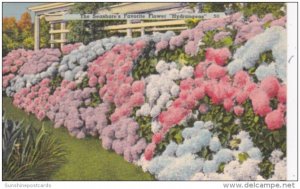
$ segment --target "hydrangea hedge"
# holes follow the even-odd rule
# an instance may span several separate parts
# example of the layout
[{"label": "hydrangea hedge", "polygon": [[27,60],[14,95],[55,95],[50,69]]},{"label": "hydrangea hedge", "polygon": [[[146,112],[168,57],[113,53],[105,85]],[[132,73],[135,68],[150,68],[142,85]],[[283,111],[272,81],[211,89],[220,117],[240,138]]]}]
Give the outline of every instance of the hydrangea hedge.
[{"label": "hydrangea hedge", "polygon": [[48,119],[54,122],[54,127],[66,127],[70,134],[80,139],[88,135],[99,137],[104,148],[110,149],[123,156],[127,161],[137,164],[160,180],[286,180],[286,78],[286,17],[276,18],[269,13],[261,19],[254,15],[246,19],[239,13],[228,16],[201,21],[195,28],[183,31],[178,35],[171,31],[142,36],[138,38],[114,37],[106,38],[92,42],[85,46],[79,43],[64,47],[61,52],[56,49],[44,49],[37,51],[29,51],[21,49],[10,52],[3,60],[3,89],[7,95],[13,97],[13,104],[27,112],[35,115],[39,120]]}]

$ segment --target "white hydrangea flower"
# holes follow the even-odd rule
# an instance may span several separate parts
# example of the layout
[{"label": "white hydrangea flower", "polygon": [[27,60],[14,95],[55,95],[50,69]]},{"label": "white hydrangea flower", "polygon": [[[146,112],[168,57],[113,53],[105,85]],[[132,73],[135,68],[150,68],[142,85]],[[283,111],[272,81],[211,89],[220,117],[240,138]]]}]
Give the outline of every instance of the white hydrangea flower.
[{"label": "white hydrangea flower", "polygon": [[176,153],[178,146],[179,145],[174,142],[172,140],[167,146],[165,150],[162,154],[164,156],[172,156],[174,157]]},{"label": "white hydrangea flower", "polygon": [[146,160],[144,155],[142,154],[139,160],[132,162],[135,164],[141,167],[144,172],[148,171],[150,165],[150,161]]},{"label": "white hydrangea flower", "polygon": [[166,104],[166,108],[168,108],[172,105],[173,101],[171,100],[169,100]]},{"label": "white hydrangea flower", "polygon": [[203,164],[203,160],[198,158],[197,159],[195,155],[190,154],[186,154],[186,155],[176,158],[170,163],[161,171],[159,173],[157,177],[161,180],[190,180],[194,173],[199,171],[202,170]]},{"label": "white hydrangea flower", "polygon": [[203,172],[206,173],[212,173],[217,171],[218,167],[218,163],[216,161],[212,160],[208,160],[204,162],[203,168]]},{"label": "white hydrangea flower", "polygon": [[237,72],[243,69],[243,64],[242,60],[239,59],[235,59],[237,60],[233,60],[229,65],[228,63],[227,70],[228,68],[228,73],[231,75],[233,75]]},{"label": "white hydrangea flower", "polygon": [[172,68],[168,73],[167,77],[171,79],[172,80],[179,80],[180,78],[180,73],[178,69],[174,68]]},{"label": "white hydrangea flower", "polygon": [[177,156],[181,156],[188,153],[195,153],[200,151],[203,147],[208,146],[211,138],[211,134],[208,130],[204,129],[205,130],[200,130],[200,131],[196,136],[192,137],[189,139],[185,139],[183,143],[184,144],[179,145],[177,150],[176,153]]},{"label": "white hydrangea flower", "polygon": [[175,157],[165,156],[159,156],[154,158],[150,161],[149,165],[148,170],[151,174],[154,174],[158,176],[158,175],[166,166],[170,164],[174,161]]},{"label": "white hydrangea flower", "polygon": [[249,150],[253,147],[253,141],[252,143],[251,139],[247,138],[243,138],[242,140],[241,138],[241,141],[238,148],[239,148],[239,151],[243,152],[247,152]]},{"label": "white hydrangea flower", "polygon": [[[179,86],[175,82],[179,77],[180,79],[179,71],[175,62],[169,63],[164,62],[166,61],[161,60],[156,64],[156,69],[159,74],[154,74],[150,75],[144,79],[146,84],[146,103],[148,103],[150,108],[149,113],[152,118],[154,118],[158,116],[161,112],[172,104],[172,100],[169,99],[174,98],[179,95],[180,90]],[[143,115],[142,111],[137,110],[138,116]]]},{"label": "white hydrangea flower", "polygon": [[175,97],[179,95],[180,90],[179,86],[175,84],[176,85],[173,85],[170,92],[171,92],[172,97]]},{"label": "white hydrangea flower", "polygon": [[261,65],[256,69],[255,74],[260,81],[269,76],[276,76],[276,63],[273,62],[268,65],[267,64]]},{"label": "white hydrangea flower", "polygon": [[191,179],[192,180],[208,180],[206,175],[204,173],[200,172],[196,173]]},{"label": "white hydrangea flower", "polygon": [[145,103],[145,105],[144,103],[138,111],[140,112],[140,115],[144,116],[148,116],[150,114],[151,108],[150,110],[150,105],[147,103]]},{"label": "white hydrangea flower", "polygon": [[180,75],[181,79],[186,79],[192,77],[194,73],[194,68],[191,66],[183,66],[180,71]]},{"label": "white hydrangea flower", "polygon": [[259,181],[264,181],[265,180],[261,175],[257,175],[256,179],[254,180]]},{"label": "white hydrangea flower", "polygon": [[157,106],[161,107],[162,109],[164,107],[171,97],[168,93],[164,92],[166,93],[162,93],[161,95],[157,100]]},{"label": "white hydrangea flower", "polygon": [[258,149],[260,148],[254,147],[250,149],[247,151],[247,153],[251,159],[257,160],[260,161],[262,160],[262,154],[260,150]]},{"label": "white hydrangea flower", "polygon": [[213,161],[214,159],[217,164],[223,163],[226,163],[232,160],[233,160],[234,156],[232,151],[228,149],[221,149],[214,155],[213,159]]},{"label": "white hydrangea flower", "polygon": [[269,159],[272,164],[276,164],[281,161],[282,156],[284,155],[282,151],[278,149],[274,149],[276,150],[273,150],[270,157],[269,158]]},{"label": "white hydrangea flower", "polygon": [[151,124],[151,131],[154,133],[160,132],[158,131],[161,129],[161,125],[156,121],[152,121]]},{"label": "white hydrangea flower", "polygon": [[284,158],[284,159],[280,161],[275,164],[274,173],[274,175],[269,179],[272,180],[286,180],[287,178],[287,174],[286,176],[287,171],[286,162],[286,158]]},{"label": "white hydrangea flower", "polygon": [[156,68],[157,72],[161,74],[162,73],[168,70],[169,68],[169,66],[165,61],[161,60],[157,63]]},{"label": "white hydrangea flower", "polygon": [[216,136],[212,138],[209,144],[209,147],[211,151],[216,152],[220,149],[221,145],[221,144],[218,137],[216,137]]},{"label": "white hydrangea flower", "polygon": [[232,161],[228,164],[225,165],[224,170],[224,174],[226,174],[230,176],[235,180],[253,180],[257,177],[259,173],[259,169],[258,164],[260,161],[249,159],[248,159],[241,164],[240,165],[239,161]]},{"label": "white hydrangea flower", "polygon": [[212,121],[209,121],[205,122],[203,126],[204,128],[209,130],[213,129],[214,125]]},{"label": "white hydrangea flower", "polygon": [[161,111],[161,107],[159,105],[155,105],[151,110],[150,112],[150,116],[153,118],[155,118],[159,115]]}]

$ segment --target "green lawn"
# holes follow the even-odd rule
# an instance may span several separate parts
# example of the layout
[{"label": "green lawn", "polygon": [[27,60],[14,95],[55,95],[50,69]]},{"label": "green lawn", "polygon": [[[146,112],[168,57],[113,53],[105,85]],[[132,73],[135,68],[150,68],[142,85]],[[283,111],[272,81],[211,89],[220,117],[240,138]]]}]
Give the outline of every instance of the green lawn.
[{"label": "green lawn", "polygon": [[23,120],[27,124],[32,124],[36,126],[41,126],[43,123],[59,141],[62,142],[67,152],[67,162],[52,176],[52,180],[153,180],[154,178],[150,174],[142,172],[142,169],[126,161],[122,157],[111,151],[108,151],[102,148],[99,139],[90,137],[80,140],[70,136],[65,128],[54,129],[52,126],[52,122],[48,121],[39,121],[32,115],[28,115],[23,111],[13,106],[11,98],[5,97],[3,99],[3,109],[6,113],[6,117],[13,120]]}]

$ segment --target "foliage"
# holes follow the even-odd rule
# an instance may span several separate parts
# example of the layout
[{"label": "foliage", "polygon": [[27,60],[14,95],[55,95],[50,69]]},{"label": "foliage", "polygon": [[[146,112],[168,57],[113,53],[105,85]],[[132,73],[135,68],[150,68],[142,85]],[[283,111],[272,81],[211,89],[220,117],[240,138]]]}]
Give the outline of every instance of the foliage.
[{"label": "foliage", "polygon": [[[241,117],[236,116],[233,112],[228,112],[221,106],[212,105],[208,97],[205,97],[202,103],[206,103],[209,104],[210,110],[205,114],[200,114],[198,117],[199,120],[206,121],[213,121],[216,127],[214,127],[213,132],[218,134],[218,136],[222,145],[233,148],[235,147],[234,143],[238,144],[240,141],[228,140],[233,138],[234,135],[238,134],[239,131],[243,130],[248,131],[254,143],[261,151],[265,157],[264,162],[268,161],[269,155],[274,150],[279,148],[286,155],[286,128],[285,126],[280,129],[281,130],[273,131],[268,130],[262,118],[254,114],[253,110],[251,107],[251,103],[248,99],[243,105],[245,111],[244,115]],[[273,168],[268,171],[263,170],[261,175],[268,179],[272,173]],[[242,154],[240,158],[245,158],[245,154]]]},{"label": "foliage", "polygon": [[62,145],[55,138],[51,137],[49,133],[45,131],[44,126],[39,129],[37,129],[30,125],[26,126],[23,125],[22,122],[15,122],[11,120],[6,120],[5,117],[2,121],[3,132],[3,136],[2,150],[4,155],[3,158],[3,168],[2,172],[3,176],[3,180],[45,180],[49,179],[52,174],[65,162],[65,152]]},{"label": "foliage", "polygon": [[256,15],[261,18],[268,13],[272,13],[275,17],[279,17],[284,15],[285,14],[282,9],[284,7],[285,9],[285,3],[280,3],[275,2],[271,3],[245,3],[241,11],[242,11],[245,17],[249,17],[252,15]]},{"label": "foliage", "polygon": [[154,49],[154,43],[153,45],[152,41],[146,49],[144,49],[144,52],[136,62],[136,63],[132,72],[133,77],[136,81],[137,80],[141,79],[141,77],[146,77],[151,74],[153,74],[156,72],[155,67],[158,61],[157,57],[155,57],[152,51],[153,47]]},{"label": "foliage", "polygon": [[22,14],[20,19],[17,24],[18,28],[20,31],[21,39],[19,40],[23,41],[23,44],[25,48],[32,49],[33,47],[33,29],[31,21],[31,17],[29,13],[27,12],[26,12]]},{"label": "foliage", "polygon": [[22,132],[20,125],[23,123],[19,122],[14,122],[11,120],[6,120],[3,115],[2,121],[3,129],[2,148],[2,158],[3,162],[8,162],[12,154],[14,146],[16,145],[17,139],[19,136],[20,138],[21,130]]},{"label": "foliage", "polygon": [[[107,25],[110,25],[119,23],[123,23],[125,21],[112,21],[86,20],[80,20],[78,21],[71,21],[68,23],[68,27],[70,30],[67,37],[68,37],[68,41],[72,43],[77,42],[81,42],[85,44],[86,44],[92,41],[108,36],[108,33],[103,31],[100,32],[101,28],[102,28]],[[102,3],[75,3],[75,5],[71,8],[70,13],[85,14],[97,14],[100,8],[102,8],[110,6],[115,4],[117,3],[104,2]]]},{"label": "foliage", "polygon": [[185,22],[188,28],[192,28],[196,27],[201,20],[201,19],[196,18],[192,18],[190,19],[186,19]]},{"label": "foliage", "polygon": [[3,51],[2,56],[4,56],[10,51],[19,47],[20,45],[20,35],[16,20],[14,17],[10,17],[8,18],[4,17],[3,20]]},{"label": "foliage", "polygon": [[46,20],[44,17],[40,19],[40,46],[41,48],[45,48],[50,47],[50,42],[49,44],[50,36],[49,32],[50,28],[50,25]]},{"label": "foliage", "polygon": [[53,93],[56,89],[56,88],[60,86],[63,79],[60,75],[56,75],[51,81],[50,84],[51,94],[53,94]]},{"label": "foliage", "polygon": [[3,43],[2,56],[4,56],[8,54],[11,50],[19,48],[18,47],[18,43],[11,38],[9,34],[3,33],[3,37],[2,42]]},{"label": "foliage", "polygon": [[[33,49],[34,45],[34,36],[33,25],[31,21],[31,17],[29,13],[28,12],[24,12],[21,16],[20,20],[16,21],[15,17],[4,17],[3,20],[3,52],[2,56],[4,56],[10,51],[19,48]],[[50,33],[49,35],[50,24],[46,21],[44,17],[40,19],[40,47],[43,48],[49,47]]]},{"label": "foliage", "polygon": [[164,50],[160,51],[158,55],[159,59],[162,59],[168,62],[173,62],[171,61],[178,62],[180,66],[185,66],[183,65],[190,66],[196,66],[200,61],[204,59],[204,52],[201,48],[199,52],[196,56],[191,56],[186,54],[182,48],[178,48],[174,50]]},{"label": "foliage", "polygon": [[138,116],[140,117],[136,117],[135,119],[139,125],[140,126],[138,131],[138,135],[141,137],[145,138],[147,142],[151,142],[152,136],[153,134],[151,130],[151,118],[149,115],[148,117],[142,116]]},{"label": "foliage", "polygon": [[34,38],[32,36],[25,38],[23,41],[23,45],[25,49],[32,49],[33,47],[34,42]]},{"label": "foliage", "polygon": [[204,3],[203,7],[202,8],[202,12],[208,13],[211,12],[224,12],[225,10],[225,6],[223,6],[227,3],[218,3],[214,2],[212,3]]}]

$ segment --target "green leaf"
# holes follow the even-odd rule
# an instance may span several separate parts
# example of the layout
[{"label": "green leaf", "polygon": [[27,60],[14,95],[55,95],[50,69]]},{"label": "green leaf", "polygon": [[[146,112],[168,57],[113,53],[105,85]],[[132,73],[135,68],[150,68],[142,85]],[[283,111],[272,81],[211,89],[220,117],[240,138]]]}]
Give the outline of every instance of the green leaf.
[{"label": "green leaf", "polygon": [[238,148],[239,145],[241,141],[240,139],[235,139],[231,140],[229,144],[232,149]]},{"label": "green leaf", "polygon": [[232,115],[227,115],[229,116],[225,116],[223,120],[224,123],[227,123],[231,121],[233,117]]},{"label": "green leaf", "polygon": [[254,122],[257,123],[259,120],[259,116],[255,116],[254,118]]},{"label": "green leaf", "polygon": [[253,67],[249,69],[248,72],[250,74],[254,74],[256,70],[256,67]]},{"label": "green leaf", "polygon": [[222,42],[224,45],[225,46],[231,46],[233,43],[233,41],[231,37],[229,36],[225,38],[222,40]]},{"label": "green leaf", "polygon": [[223,173],[224,171],[224,169],[226,164],[225,163],[221,163],[218,168],[218,172],[217,170],[218,173]]},{"label": "green leaf", "polygon": [[178,132],[174,137],[177,144],[179,144],[183,142],[183,138],[181,134],[181,132]]},{"label": "green leaf", "polygon": [[178,62],[183,65],[187,64],[188,63],[185,57],[185,54],[183,53],[181,53],[178,58]]},{"label": "green leaf", "polygon": [[248,159],[249,157],[249,155],[245,152],[243,153],[239,153],[238,156],[239,162],[242,163]]}]

